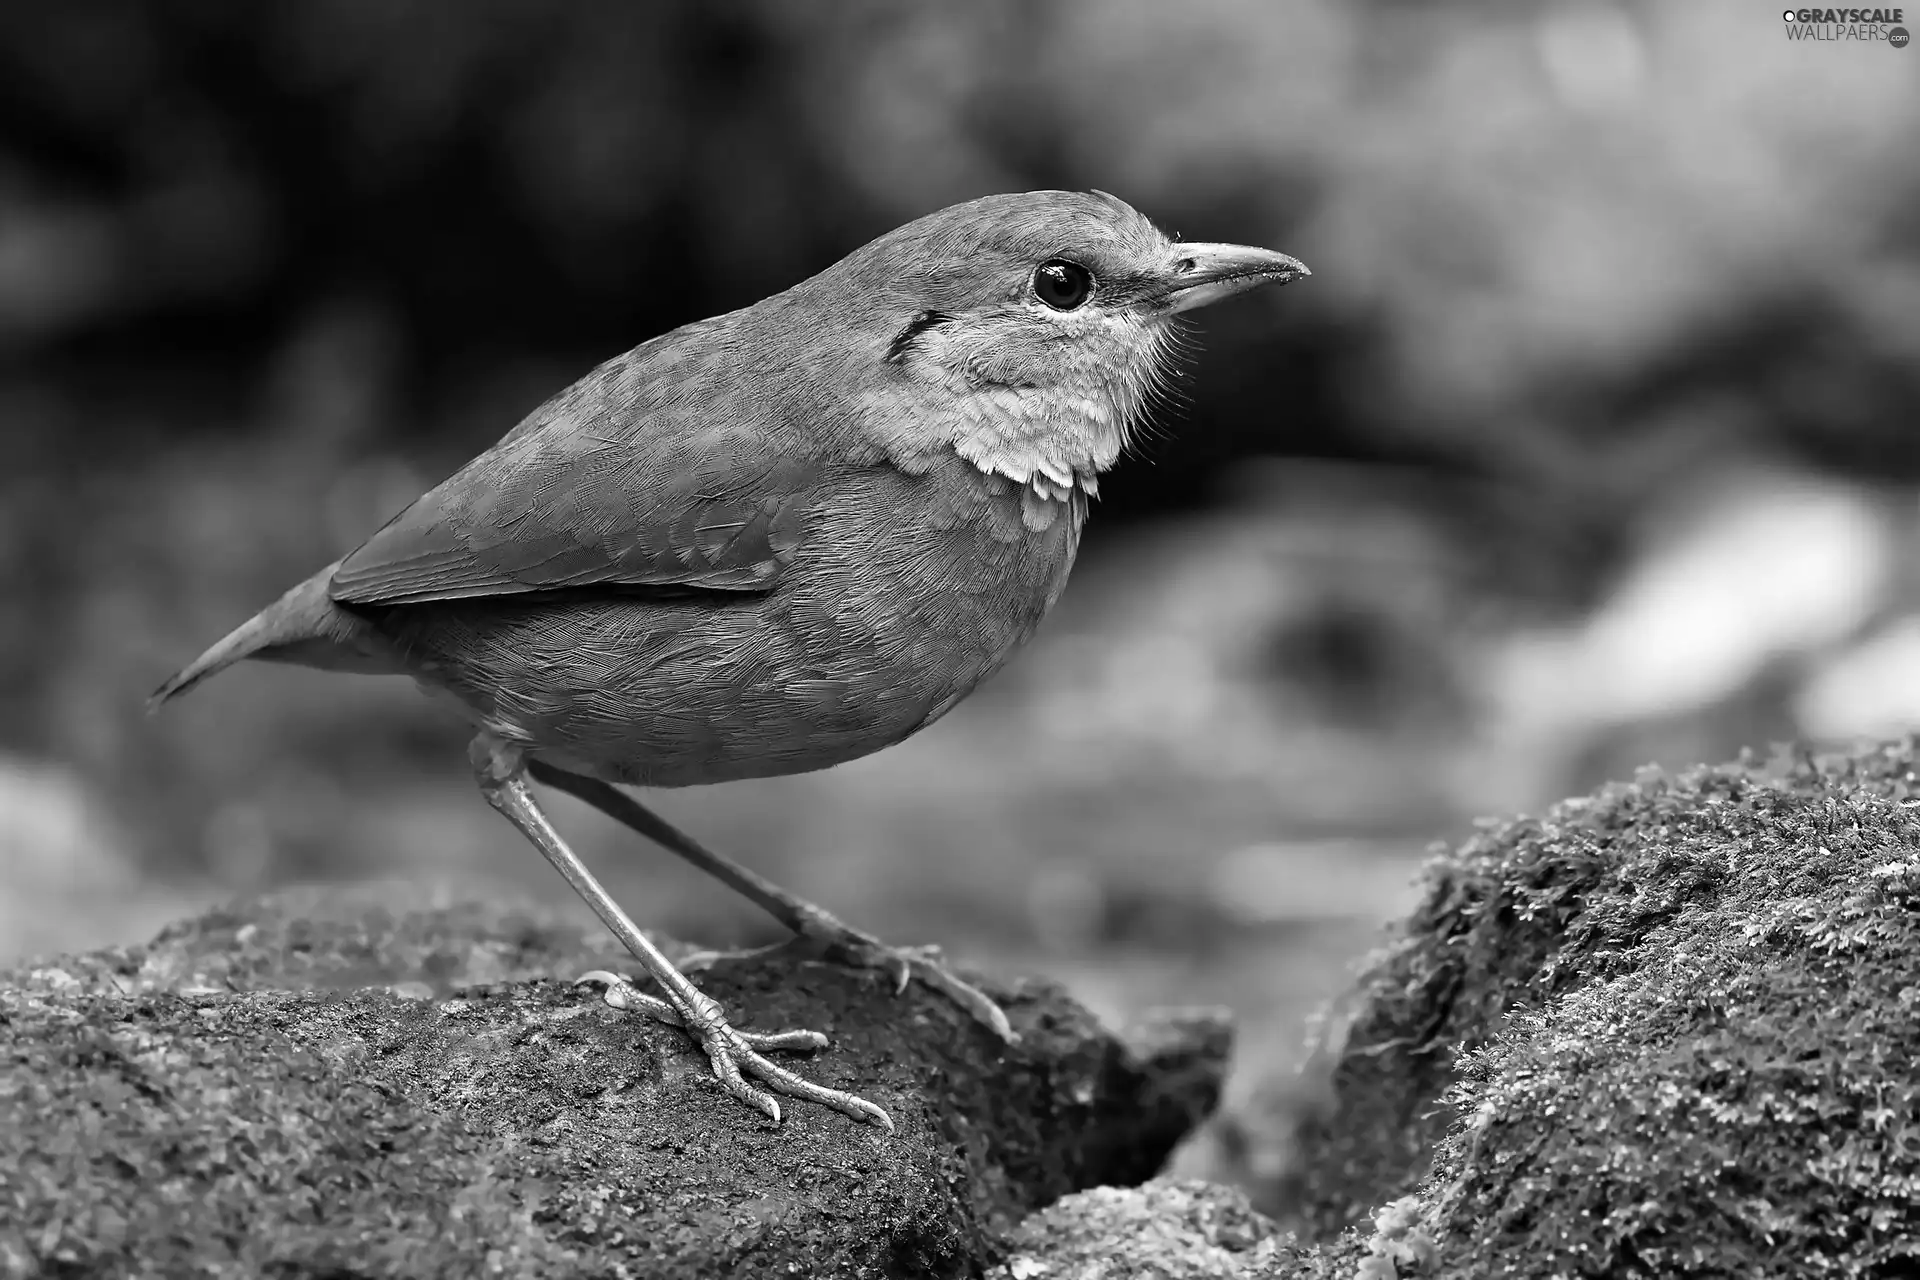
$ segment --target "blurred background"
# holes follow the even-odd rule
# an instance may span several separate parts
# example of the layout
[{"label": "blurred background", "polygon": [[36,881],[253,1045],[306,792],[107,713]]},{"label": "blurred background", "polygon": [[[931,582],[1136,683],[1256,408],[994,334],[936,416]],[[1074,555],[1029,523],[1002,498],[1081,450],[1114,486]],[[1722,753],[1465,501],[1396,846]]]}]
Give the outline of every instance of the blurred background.
[{"label": "blurred background", "polygon": [[[1408,880],[1430,843],[1655,763],[1673,769],[1780,741],[1843,742],[1920,722],[1920,430],[1920,53],[1881,42],[1794,42],[1768,4],[1150,3],[840,4],[77,0],[0,9],[0,959],[136,939],[204,902],[294,882],[404,875],[574,902],[561,882],[473,793],[460,729],[403,683],[245,666],[148,720],[149,688],[291,583],[340,554],[593,363],[664,330],[774,293],[901,221],[983,192],[1100,186],[1189,238],[1264,243],[1307,260],[1313,279],[1204,312],[1187,401],[1103,487],[1075,580],[1042,636],[1012,668],[932,730],[883,755],[820,775],[654,796],[666,816],[886,937],[1059,975],[1108,1017],[1171,1001],[1233,1004],[1245,1029],[1225,1125],[1182,1159],[1187,1170],[1264,1181],[1283,1157],[1248,1136],[1313,1090],[1293,1073],[1306,1019],[1409,898]],[[566,801],[556,817],[643,923],[717,946],[775,937],[750,905]]]}]

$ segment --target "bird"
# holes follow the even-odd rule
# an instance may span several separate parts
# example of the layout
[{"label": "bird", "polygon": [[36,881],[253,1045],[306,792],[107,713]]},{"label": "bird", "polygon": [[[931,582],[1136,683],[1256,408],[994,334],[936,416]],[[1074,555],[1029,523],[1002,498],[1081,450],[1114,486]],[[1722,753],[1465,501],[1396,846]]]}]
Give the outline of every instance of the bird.
[{"label": "bird", "polygon": [[1170,376],[1185,313],[1245,291],[1310,275],[1300,260],[1262,247],[1179,241],[1121,199],[1099,190],[994,194],[942,209],[883,234],[812,277],[745,308],[685,325],[611,358],[533,410],[498,441],[367,538],[234,629],[153,692],[154,709],[243,658],[351,673],[404,674],[471,725],[470,761],[481,795],[548,859],[658,986],[657,996],[606,970],[584,975],[611,1005],[682,1027],[702,1047],[723,1090],[780,1124],[779,1096],[810,1101],[892,1131],[890,1113],[864,1098],[813,1083],[765,1055],[826,1048],[821,1033],[744,1031],[646,936],[561,838],[529,783],[581,799],[745,894],[821,955],[945,993],[1006,1042],[1017,1038],[1000,1006],[926,948],[888,946],[675,828],[622,788],[703,785],[822,769],[892,746],[941,719],[1032,636],[1065,587],[1100,476],[1119,460]]}]

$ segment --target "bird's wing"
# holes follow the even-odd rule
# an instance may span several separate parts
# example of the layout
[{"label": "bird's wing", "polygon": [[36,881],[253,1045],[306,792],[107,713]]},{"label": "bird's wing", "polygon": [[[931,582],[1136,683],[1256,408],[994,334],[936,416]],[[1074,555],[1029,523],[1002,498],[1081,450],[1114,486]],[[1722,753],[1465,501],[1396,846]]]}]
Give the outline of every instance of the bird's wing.
[{"label": "bird's wing", "polygon": [[673,586],[744,592],[767,591],[801,544],[804,507],[819,496],[821,469],[807,458],[788,456],[734,425],[674,432],[665,421],[599,438],[573,424],[556,422],[509,437],[406,509],[342,562],[329,584],[332,599],[346,604],[404,604],[599,586],[638,588]]}]

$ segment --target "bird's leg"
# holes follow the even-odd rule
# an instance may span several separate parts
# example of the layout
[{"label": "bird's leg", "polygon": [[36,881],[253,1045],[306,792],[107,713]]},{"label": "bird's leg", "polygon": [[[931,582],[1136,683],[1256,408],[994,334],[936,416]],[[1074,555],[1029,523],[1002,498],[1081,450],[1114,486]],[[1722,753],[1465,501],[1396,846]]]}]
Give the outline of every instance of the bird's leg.
[{"label": "bird's leg", "polygon": [[520,748],[482,732],[474,741],[469,753],[483,796],[534,844],[666,992],[666,1001],[642,995],[613,975],[592,974],[590,980],[612,980],[606,999],[617,1007],[637,1009],[684,1028],[705,1048],[715,1075],[729,1093],[779,1122],[782,1111],[771,1093],[749,1084],[742,1075],[751,1075],[776,1092],[813,1101],[892,1131],[890,1116],[878,1106],[850,1094],[816,1085],[770,1062],[758,1052],[759,1048],[825,1047],[826,1038],[814,1032],[792,1032],[769,1036],[738,1032],[729,1025],[721,1006],[694,986],[640,930],[562,840],[534,799],[525,780],[526,761]]},{"label": "bird's leg", "polygon": [[914,978],[950,997],[1008,1044],[1018,1041],[1003,1010],[985,993],[951,973],[942,963],[937,948],[894,948],[848,925],[824,909],[785,890],[750,869],[704,846],[610,783],[531,759],[525,767],[533,779],[580,799],[729,885],[762,907],[827,958],[850,965],[891,971],[898,993]]}]

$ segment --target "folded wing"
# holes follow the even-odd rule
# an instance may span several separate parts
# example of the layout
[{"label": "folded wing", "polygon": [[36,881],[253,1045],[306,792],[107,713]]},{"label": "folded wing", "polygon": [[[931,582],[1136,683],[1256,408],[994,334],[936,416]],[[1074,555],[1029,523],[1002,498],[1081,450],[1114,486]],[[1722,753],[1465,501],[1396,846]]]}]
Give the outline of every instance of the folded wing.
[{"label": "folded wing", "polygon": [[809,458],[784,456],[761,436],[729,424],[676,430],[657,422],[644,431],[602,435],[556,422],[509,437],[407,508],[341,563],[328,588],[333,600],[346,604],[409,604],[590,587],[687,587],[718,591],[768,591],[802,545],[805,509],[819,497],[823,470]]}]

